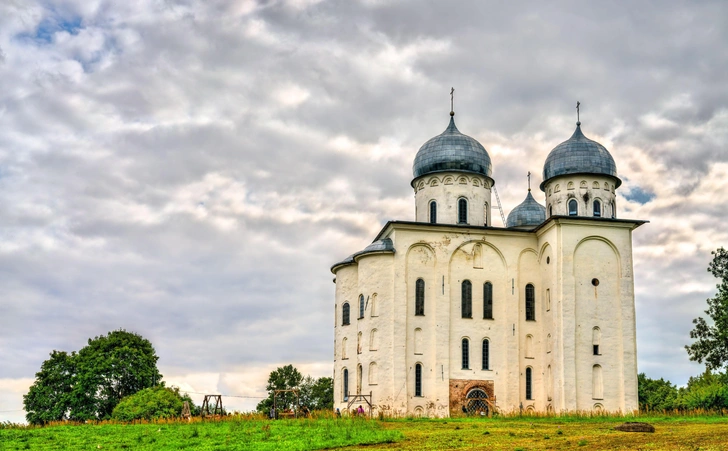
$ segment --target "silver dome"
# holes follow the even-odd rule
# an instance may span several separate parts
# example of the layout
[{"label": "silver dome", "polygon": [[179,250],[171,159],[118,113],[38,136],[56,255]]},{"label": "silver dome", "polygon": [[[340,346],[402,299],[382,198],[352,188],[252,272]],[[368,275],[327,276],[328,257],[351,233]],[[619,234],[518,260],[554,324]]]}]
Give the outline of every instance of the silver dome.
[{"label": "silver dome", "polygon": [[616,187],[621,186],[621,181],[617,176],[616,163],[605,147],[598,143],[585,137],[580,128],[581,123],[577,122],[576,129],[571,137],[554,148],[548,155],[543,168],[543,181],[540,186],[542,191],[549,180],[557,176],[575,174],[598,174],[610,176],[616,179]]},{"label": "silver dome", "polygon": [[414,160],[413,171],[414,179],[429,173],[448,171],[457,171],[481,174],[490,178],[492,173],[492,167],[490,158],[485,148],[476,140],[459,132],[451,115],[450,124],[443,133],[428,140],[419,150]]},{"label": "silver dome", "polygon": [[345,259],[335,264],[331,268],[332,272],[337,267],[349,265],[356,263],[358,257],[368,254],[383,253],[396,253],[391,238],[385,238],[380,240],[375,241],[369,245],[363,250],[355,253],[349,256]]},{"label": "silver dome", "polygon": [[546,220],[546,209],[534,199],[529,189],[528,195],[525,200],[511,211],[508,216],[506,222],[508,228],[527,226],[537,226]]}]

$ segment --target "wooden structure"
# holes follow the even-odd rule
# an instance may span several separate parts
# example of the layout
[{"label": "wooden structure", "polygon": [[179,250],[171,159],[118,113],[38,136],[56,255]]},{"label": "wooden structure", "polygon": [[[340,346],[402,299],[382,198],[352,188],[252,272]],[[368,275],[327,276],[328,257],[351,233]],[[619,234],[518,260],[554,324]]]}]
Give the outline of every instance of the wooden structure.
[{"label": "wooden structure", "polygon": [[[274,402],[273,407],[275,412],[276,418],[285,417],[291,417],[296,418],[298,415],[300,404],[300,398],[298,389],[281,389],[279,390],[274,390]],[[277,398],[279,394],[289,392],[294,393],[296,397],[296,401],[292,412],[288,412],[284,411],[283,412],[279,412],[277,404]]]},{"label": "wooden structure", "polygon": [[191,410],[188,401],[184,401],[183,405],[182,414],[182,418],[187,420],[190,421],[191,419]]},{"label": "wooden structure", "polygon": [[372,401],[372,391],[370,391],[369,395],[362,394],[358,394],[350,395],[347,407],[348,413],[352,415],[351,406],[358,401],[361,403],[362,401],[367,404],[368,408],[369,416],[371,418],[373,414],[372,409],[373,406]]},{"label": "wooden structure", "polygon": [[[221,418],[224,414],[223,406],[221,398],[221,395],[205,395],[201,409],[201,415],[202,419],[210,418],[217,419]],[[214,405],[213,407],[211,401],[214,401]]]}]

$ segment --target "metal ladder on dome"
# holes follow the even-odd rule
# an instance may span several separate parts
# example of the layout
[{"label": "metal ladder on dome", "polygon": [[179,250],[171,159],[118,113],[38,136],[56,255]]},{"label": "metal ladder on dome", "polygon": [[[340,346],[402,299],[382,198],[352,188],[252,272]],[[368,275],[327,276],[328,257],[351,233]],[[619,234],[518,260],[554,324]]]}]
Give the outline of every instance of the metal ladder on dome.
[{"label": "metal ladder on dome", "polygon": [[492,188],[496,198],[498,205],[498,207],[496,207],[499,211],[502,219],[503,227],[506,227],[506,221],[497,189],[496,188],[493,184]]}]

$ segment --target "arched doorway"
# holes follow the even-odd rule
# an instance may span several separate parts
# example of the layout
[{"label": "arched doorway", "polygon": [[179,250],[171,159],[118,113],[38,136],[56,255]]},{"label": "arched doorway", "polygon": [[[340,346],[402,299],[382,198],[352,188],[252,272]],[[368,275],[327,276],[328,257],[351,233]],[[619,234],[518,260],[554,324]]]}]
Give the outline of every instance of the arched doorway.
[{"label": "arched doorway", "polygon": [[488,396],[484,390],[479,388],[474,388],[467,393],[466,400],[465,409],[468,415],[480,415],[481,411],[485,415],[489,414]]}]

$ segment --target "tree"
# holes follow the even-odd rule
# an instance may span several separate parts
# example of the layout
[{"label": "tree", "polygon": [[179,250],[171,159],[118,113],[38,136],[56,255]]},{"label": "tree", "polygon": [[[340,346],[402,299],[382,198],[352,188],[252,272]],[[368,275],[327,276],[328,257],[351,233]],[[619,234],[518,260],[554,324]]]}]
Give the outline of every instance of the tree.
[{"label": "tree", "polygon": [[710,252],[714,257],[708,268],[715,278],[720,279],[720,283],[716,285],[718,292],[714,298],[707,300],[708,308],[705,312],[712,320],[711,326],[704,318],[700,317],[693,320],[695,327],[690,333],[690,338],[697,340],[692,344],[685,347],[691,360],[701,363],[705,362],[707,368],[712,370],[724,367],[728,364],[728,251],[721,247],[716,251]]},{"label": "tree", "polygon": [[704,373],[696,377],[690,377],[686,387],[679,390],[679,396],[677,402],[678,406],[682,409],[725,410],[728,406],[728,375],[721,373],[713,373],[708,368]]},{"label": "tree", "polygon": [[[273,405],[275,390],[297,389],[303,380],[303,376],[296,368],[290,365],[278,368],[270,373],[266,387],[269,396],[257,405],[257,410],[261,412],[268,412]],[[281,393],[276,397],[276,407],[279,409],[294,409],[297,397],[293,393],[287,392]]]},{"label": "tree", "polygon": [[301,404],[307,407],[311,410],[329,410],[333,409],[333,379],[329,377],[322,377],[317,379],[307,376],[300,385],[300,390]]},{"label": "tree", "polygon": [[112,413],[112,418],[121,421],[131,421],[141,419],[151,420],[162,418],[170,418],[180,416],[182,411],[184,401],[188,402],[193,413],[197,410],[188,395],[182,395],[177,387],[166,387],[162,384],[156,386],[143,389],[130,396],[125,397],[114,409]]},{"label": "tree", "polygon": [[678,391],[676,387],[668,381],[666,381],[661,378],[659,380],[647,378],[643,372],[638,375],[638,397],[640,410],[664,411],[669,410],[674,410],[677,406],[677,401]]},{"label": "tree", "polygon": [[53,421],[60,421],[69,418],[73,387],[72,382],[75,377],[76,371],[75,362],[76,356],[75,352],[71,354],[61,351],[54,351],[50,354],[50,358],[42,363],[40,371],[36,375],[36,380],[30,388],[28,393],[23,398],[27,421],[32,424],[43,424]]},{"label": "tree", "polygon": [[68,354],[64,352],[52,351],[50,359],[44,362],[28,394],[24,396],[24,406],[27,413],[26,418],[31,424],[41,424],[52,420],[69,419],[79,421],[94,419],[109,419],[114,408],[123,398],[160,382],[162,377],[156,366],[158,358],[151,343],[140,335],[122,330],[118,330],[89,340],[87,345],[77,353]]}]

